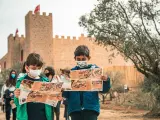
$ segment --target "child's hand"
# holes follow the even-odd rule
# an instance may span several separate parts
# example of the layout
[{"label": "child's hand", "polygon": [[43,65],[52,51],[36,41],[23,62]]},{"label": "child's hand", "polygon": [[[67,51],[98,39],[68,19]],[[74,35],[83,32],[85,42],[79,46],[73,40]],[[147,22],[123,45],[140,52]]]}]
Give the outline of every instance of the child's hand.
[{"label": "child's hand", "polygon": [[18,98],[20,95],[20,89],[16,89],[14,92],[15,97]]},{"label": "child's hand", "polygon": [[106,81],[107,81],[108,77],[106,74],[105,76],[101,76],[101,80]]},{"label": "child's hand", "polygon": [[10,96],[11,97],[15,94],[11,93]]},{"label": "child's hand", "polygon": [[10,102],[11,106],[14,102],[12,99]]},{"label": "child's hand", "polygon": [[62,92],[66,89],[62,88],[61,91]]}]

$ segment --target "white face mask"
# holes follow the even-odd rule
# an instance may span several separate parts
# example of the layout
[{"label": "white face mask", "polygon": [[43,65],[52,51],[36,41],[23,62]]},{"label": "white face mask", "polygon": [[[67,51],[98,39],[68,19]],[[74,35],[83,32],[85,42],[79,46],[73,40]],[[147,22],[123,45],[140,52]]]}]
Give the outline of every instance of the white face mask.
[{"label": "white face mask", "polygon": [[63,75],[60,76],[61,79],[65,79],[65,76]]},{"label": "white face mask", "polygon": [[84,68],[88,66],[87,61],[75,61],[77,62],[77,66],[81,67],[79,68]]},{"label": "white face mask", "polygon": [[40,76],[38,75],[40,75],[42,70],[41,69],[39,70],[34,70],[30,69],[29,71],[29,75],[35,78],[38,77]]}]

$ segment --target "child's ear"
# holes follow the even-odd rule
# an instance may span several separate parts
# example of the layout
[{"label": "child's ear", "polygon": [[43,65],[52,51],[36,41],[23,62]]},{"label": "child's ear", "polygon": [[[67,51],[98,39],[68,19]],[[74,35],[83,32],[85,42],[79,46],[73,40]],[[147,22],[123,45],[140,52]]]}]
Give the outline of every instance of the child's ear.
[{"label": "child's ear", "polygon": [[89,60],[92,58],[89,56],[88,59]]},{"label": "child's ear", "polygon": [[29,73],[29,68],[26,64],[25,67],[26,73]]}]

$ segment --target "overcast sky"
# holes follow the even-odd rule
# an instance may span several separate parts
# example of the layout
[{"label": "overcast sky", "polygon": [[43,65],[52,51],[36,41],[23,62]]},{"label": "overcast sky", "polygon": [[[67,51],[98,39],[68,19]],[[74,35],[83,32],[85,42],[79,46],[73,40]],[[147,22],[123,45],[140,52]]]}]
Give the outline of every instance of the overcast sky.
[{"label": "overcast sky", "polygon": [[85,33],[84,29],[79,27],[78,23],[79,19],[80,16],[86,13],[88,13],[94,8],[94,4],[96,4],[96,0],[0,0],[0,58],[4,56],[7,52],[7,37],[11,34],[15,34],[16,28],[20,29],[19,30],[19,35],[24,34],[25,34],[25,23],[24,18],[27,13],[31,10],[34,11],[35,7],[40,4],[41,8],[41,15],[43,11],[47,13],[47,15],[52,12],[53,20],[53,34],[56,35],[72,36],[76,36],[78,37],[81,33]]}]

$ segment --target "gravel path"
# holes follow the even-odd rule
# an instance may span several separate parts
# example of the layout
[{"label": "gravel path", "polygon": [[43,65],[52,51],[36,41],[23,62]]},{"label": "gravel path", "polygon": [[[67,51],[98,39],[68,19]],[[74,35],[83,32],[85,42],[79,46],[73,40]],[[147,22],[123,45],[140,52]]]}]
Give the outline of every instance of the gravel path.
[{"label": "gravel path", "polygon": [[[117,110],[119,111],[115,110],[103,110],[102,108],[101,113],[98,120],[158,120],[156,119],[146,119],[142,118],[142,115],[146,113],[143,111],[134,111],[134,112],[130,110]],[[5,120],[5,114],[1,112],[0,115],[0,120]],[[61,108],[61,115],[60,120],[65,120],[63,117],[64,108]]]}]

